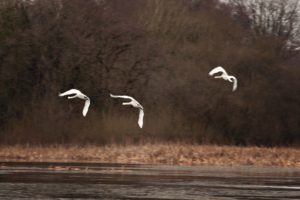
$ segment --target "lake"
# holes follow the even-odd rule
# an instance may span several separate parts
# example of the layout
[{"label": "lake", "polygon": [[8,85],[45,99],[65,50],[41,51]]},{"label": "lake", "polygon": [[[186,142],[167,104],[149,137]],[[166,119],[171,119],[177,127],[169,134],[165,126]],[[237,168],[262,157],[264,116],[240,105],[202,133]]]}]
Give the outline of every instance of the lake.
[{"label": "lake", "polygon": [[247,199],[251,200],[264,199],[280,200],[289,199],[300,199],[300,169],[287,168],[259,167],[243,167],[187,166],[150,165],[128,164],[79,163],[31,162],[0,162],[0,199],[70,199],[108,199],[132,200],[136,199],[151,200],[192,200],[196,199],[213,200],[220,200]]}]

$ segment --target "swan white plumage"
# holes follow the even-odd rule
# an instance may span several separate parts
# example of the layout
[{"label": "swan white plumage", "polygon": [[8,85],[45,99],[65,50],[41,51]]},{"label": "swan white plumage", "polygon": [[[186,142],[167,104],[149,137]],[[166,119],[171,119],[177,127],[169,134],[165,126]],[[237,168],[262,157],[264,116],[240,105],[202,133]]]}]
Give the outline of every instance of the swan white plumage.
[{"label": "swan white plumage", "polygon": [[[84,94],[80,91],[76,89],[71,89],[63,93],[59,93],[60,98],[61,97],[64,96],[68,96],[67,99],[68,97],[68,99],[79,98],[85,100],[84,108],[83,109],[82,113],[84,117],[85,117],[88,111],[90,104],[90,98]],[[74,96],[69,96],[68,95],[72,95]]]},{"label": "swan white plumage", "polygon": [[209,74],[211,76],[215,75],[217,73],[222,73],[222,74],[218,76],[214,76],[214,78],[221,78],[225,80],[233,83],[233,90],[234,92],[237,88],[237,81],[236,77],[229,75],[228,74],[223,67],[219,66],[215,68],[210,71]]},{"label": "swan white plumage", "polygon": [[143,106],[137,101],[132,97],[125,95],[115,95],[111,94],[109,95],[113,98],[120,98],[132,100],[129,102],[123,102],[122,105],[130,105],[134,107],[139,109],[139,115],[138,124],[141,129],[143,126],[144,110]]}]

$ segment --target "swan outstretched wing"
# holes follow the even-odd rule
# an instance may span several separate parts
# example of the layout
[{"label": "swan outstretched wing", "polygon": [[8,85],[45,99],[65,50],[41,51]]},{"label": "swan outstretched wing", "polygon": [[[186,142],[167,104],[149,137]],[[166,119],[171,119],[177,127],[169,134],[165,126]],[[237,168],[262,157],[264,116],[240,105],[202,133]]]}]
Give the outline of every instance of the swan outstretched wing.
[{"label": "swan outstretched wing", "polygon": [[126,95],[115,95],[111,94],[109,95],[113,98],[119,98],[128,99],[136,101],[134,98]]},{"label": "swan outstretched wing", "polygon": [[139,114],[138,124],[141,129],[143,127],[143,123],[144,113],[143,109],[140,109]]},{"label": "swan outstretched wing", "polygon": [[212,76],[217,73],[221,72],[223,74],[227,75],[227,73],[223,67],[219,66],[213,69],[209,72],[209,75]]},{"label": "swan outstretched wing", "polygon": [[85,117],[88,111],[90,104],[90,100],[89,97],[86,101],[85,99],[85,102],[82,114],[83,114],[84,118]]},{"label": "swan outstretched wing", "polygon": [[75,89],[71,89],[63,93],[59,93],[60,98],[62,96],[63,96],[75,94],[77,94],[81,93],[79,90]]},{"label": "swan outstretched wing", "polygon": [[237,79],[233,76],[231,76],[231,79],[233,79],[233,90],[231,91],[235,91],[237,88]]}]

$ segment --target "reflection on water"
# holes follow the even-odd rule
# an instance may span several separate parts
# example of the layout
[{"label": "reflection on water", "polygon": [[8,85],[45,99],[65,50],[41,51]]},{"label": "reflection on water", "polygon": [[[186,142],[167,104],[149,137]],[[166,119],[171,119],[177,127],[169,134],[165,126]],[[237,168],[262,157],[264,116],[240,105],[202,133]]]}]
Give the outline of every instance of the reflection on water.
[{"label": "reflection on water", "polygon": [[0,163],[0,199],[16,199],[20,198],[37,199],[127,199],[142,199],[146,200],[173,199],[187,200],[202,199],[227,200],[236,199],[300,199],[300,170],[284,168],[263,168],[241,167],[237,168],[221,167],[190,167],[155,165],[137,165],[82,163],[17,163],[12,162],[4,163]]}]

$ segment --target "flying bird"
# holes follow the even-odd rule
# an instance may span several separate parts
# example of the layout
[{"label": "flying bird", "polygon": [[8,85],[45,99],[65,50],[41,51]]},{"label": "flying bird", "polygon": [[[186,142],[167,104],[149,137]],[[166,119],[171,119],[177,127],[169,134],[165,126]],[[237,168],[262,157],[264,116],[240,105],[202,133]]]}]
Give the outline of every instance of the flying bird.
[{"label": "flying bird", "polygon": [[[71,89],[63,93],[59,93],[59,95],[60,97],[65,96],[69,96],[66,98],[69,98],[67,99],[79,98],[85,100],[84,108],[83,109],[82,113],[84,117],[85,117],[88,111],[90,104],[90,98],[84,94],[80,91],[76,89]],[[68,95],[72,95],[74,96],[70,96]]]},{"label": "flying bird", "polygon": [[143,126],[144,110],[143,106],[137,101],[132,97],[124,95],[115,95],[111,94],[109,95],[113,98],[119,98],[128,99],[131,101],[127,102],[123,102],[122,105],[130,105],[134,107],[139,109],[139,115],[138,124],[141,129]]},{"label": "flying bird", "polygon": [[209,74],[211,76],[215,75],[217,73],[222,73],[222,74],[218,76],[214,76],[214,78],[221,78],[232,83],[233,83],[233,90],[231,91],[235,91],[237,88],[237,81],[236,77],[228,75],[228,74],[223,67],[219,66],[215,68],[210,71]]}]

